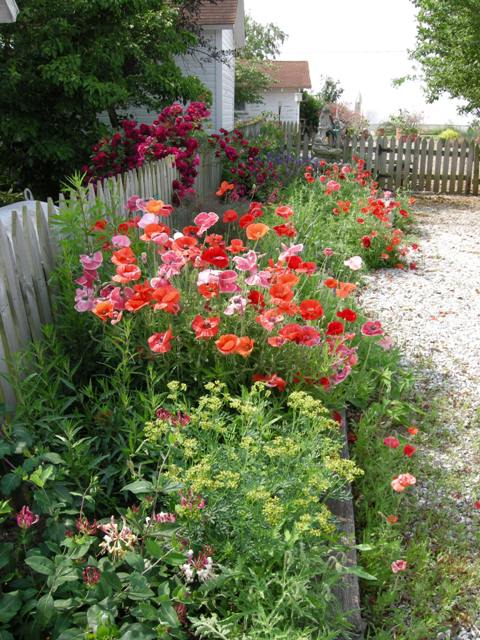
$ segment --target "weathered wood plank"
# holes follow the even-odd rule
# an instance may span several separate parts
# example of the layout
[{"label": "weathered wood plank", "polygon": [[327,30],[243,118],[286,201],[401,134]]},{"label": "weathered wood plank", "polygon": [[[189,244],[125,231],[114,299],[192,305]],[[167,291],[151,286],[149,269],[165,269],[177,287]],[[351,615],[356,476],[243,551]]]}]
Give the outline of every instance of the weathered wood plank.
[{"label": "weathered wood plank", "polygon": [[411,187],[412,191],[418,191],[418,175],[419,171],[420,151],[420,147],[421,141],[419,137],[417,137],[414,142],[412,150],[412,164]]},{"label": "weathered wood plank", "polygon": [[450,168],[449,180],[448,191],[451,194],[456,194],[461,193],[461,190],[458,190],[457,183],[457,168],[459,152],[459,145],[457,140],[454,140],[452,146]]},{"label": "weathered wood plank", "polygon": [[467,141],[463,140],[460,147],[459,154],[458,175],[458,179],[457,190],[460,195],[464,193],[466,179],[465,172],[466,162],[467,146],[468,148]]},{"label": "weathered wood plank", "polygon": [[436,147],[435,164],[434,168],[433,189],[434,193],[439,193],[441,186],[441,176],[443,164],[443,152],[445,144],[445,140],[438,139],[437,142]]},{"label": "weathered wood plank", "polygon": [[472,143],[474,148],[474,164],[473,168],[472,191],[472,195],[477,196],[479,193],[480,169],[480,147],[476,143]]},{"label": "weathered wood plank", "polygon": [[441,169],[441,175],[440,188],[442,193],[446,193],[449,191],[448,184],[451,173],[450,169],[451,155],[450,157],[451,147],[451,141],[446,139],[443,152],[443,161]]}]

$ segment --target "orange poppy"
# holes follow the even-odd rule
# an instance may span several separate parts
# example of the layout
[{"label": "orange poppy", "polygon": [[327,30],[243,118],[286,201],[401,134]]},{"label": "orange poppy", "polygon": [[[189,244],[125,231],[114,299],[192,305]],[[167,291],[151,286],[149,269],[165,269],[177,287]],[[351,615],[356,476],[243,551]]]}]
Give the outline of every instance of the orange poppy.
[{"label": "orange poppy", "polygon": [[162,216],[168,216],[172,213],[173,207],[170,205],[165,205],[162,200],[155,200],[154,199],[146,203],[145,207],[148,212],[154,214]]},{"label": "orange poppy", "polygon": [[217,197],[221,197],[225,195],[225,193],[234,189],[234,184],[230,183],[226,181],[222,181],[220,186],[218,190],[216,192]]},{"label": "orange poppy", "polygon": [[339,284],[339,283],[336,279],[330,278],[329,278],[324,281],[324,285],[329,288],[333,289],[337,287]]},{"label": "orange poppy", "polygon": [[178,303],[180,299],[180,292],[174,287],[170,285],[166,285],[155,289],[152,295],[152,299],[155,301],[154,308],[155,311],[159,310],[163,310],[169,313],[177,314],[179,308]]},{"label": "orange poppy", "polygon": [[283,284],[292,287],[296,285],[299,282],[300,278],[293,273],[288,271],[276,277],[276,284]]},{"label": "orange poppy", "polygon": [[250,355],[254,347],[254,340],[246,336],[245,336],[238,339],[237,347],[235,352],[245,358]]},{"label": "orange poppy", "polygon": [[274,284],[269,290],[270,295],[274,300],[278,300],[282,301],[287,302],[291,301],[294,295],[293,290],[289,286],[282,284]]},{"label": "orange poppy", "polygon": [[104,322],[109,318],[111,318],[114,310],[113,303],[109,300],[104,301],[97,302],[97,303],[93,309],[93,313],[98,317]]},{"label": "orange poppy", "polygon": [[247,250],[243,243],[243,240],[239,239],[232,239],[230,244],[227,248],[227,250],[234,254],[239,253],[240,253]]},{"label": "orange poppy", "polygon": [[345,298],[356,289],[356,285],[352,283],[349,283],[339,282],[336,291],[336,296],[339,298]]},{"label": "orange poppy", "polygon": [[219,351],[225,355],[236,353],[239,342],[239,338],[233,334],[225,334],[220,337],[215,343]]},{"label": "orange poppy", "polygon": [[255,223],[249,224],[246,228],[246,235],[249,240],[257,241],[263,237],[267,234],[269,230],[268,226],[262,223]]}]

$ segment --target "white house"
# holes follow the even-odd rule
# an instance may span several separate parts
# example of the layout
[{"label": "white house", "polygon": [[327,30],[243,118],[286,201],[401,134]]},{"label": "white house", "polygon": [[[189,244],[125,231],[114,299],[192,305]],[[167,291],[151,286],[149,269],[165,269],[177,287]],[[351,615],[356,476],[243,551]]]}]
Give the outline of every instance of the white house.
[{"label": "white house", "polygon": [[[197,76],[212,93],[211,119],[211,130],[217,130],[222,127],[230,131],[234,126],[234,101],[235,67],[234,50],[243,47],[245,40],[244,15],[244,0],[219,0],[215,3],[207,3],[201,7],[198,20],[207,43],[219,51],[227,52],[226,59],[222,61],[213,59],[206,53],[198,52],[179,57],[175,60],[185,75]],[[131,113],[136,121],[151,124],[157,115],[145,109],[135,108]]]},{"label": "white house", "polygon": [[311,88],[309,65],[307,61],[270,61],[264,69],[265,73],[271,76],[272,86],[264,93],[263,102],[259,104],[251,104],[237,105],[238,114],[242,119],[255,117],[265,112],[272,113],[280,122],[292,122],[299,123],[300,117],[300,105],[303,90]]},{"label": "white house", "polygon": [[15,0],[0,0],[0,23],[10,23],[15,22],[19,10]]}]

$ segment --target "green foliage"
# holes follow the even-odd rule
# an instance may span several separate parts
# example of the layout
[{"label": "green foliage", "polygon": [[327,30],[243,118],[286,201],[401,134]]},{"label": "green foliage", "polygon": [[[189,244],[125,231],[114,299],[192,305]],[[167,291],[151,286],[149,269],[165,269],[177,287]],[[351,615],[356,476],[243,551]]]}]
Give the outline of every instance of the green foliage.
[{"label": "green foliage", "polygon": [[239,58],[235,67],[235,99],[237,106],[245,103],[258,104],[262,103],[264,93],[273,83],[269,68],[269,61],[277,57],[284,42],[288,35],[274,24],[270,23],[263,25],[247,15],[245,19],[245,46],[237,54]]},{"label": "green foliage", "polygon": [[273,23],[262,24],[256,21],[251,16],[245,15],[245,44],[240,54],[243,59],[258,60],[271,60],[276,58],[280,54],[281,47],[287,38],[287,34]]},{"label": "green foliage", "polygon": [[302,101],[300,104],[300,120],[304,123],[305,131],[311,134],[317,131],[318,127],[320,111],[325,104],[321,98],[317,95],[312,94],[304,90],[302,96]]},{"label": "green foliage", "polygon": [[390,114],[388,121],[379,126],[385,130],[385,135],[395,135],[397,129],[400,129],[401,133],[406,135],[419,134],[423,118],[423,114],[410,112],[405,109],[399,109],[397,114]]},{"label": "green foliage", "polygon": [[480,82],[477,74],[472,73],[472,69],[477,68],[480,63],[480,51],[478,45],[480,35],[479,4],[478,0],[468,0],[460,3],[455,0],[412,0],[417,10],[417,39],[413,57],[421,66],[426,86],[428,99],[431,103],[446,92],[452,97],[464,100],[467,104],[460,110],[470,113],[478,114],[480,107]]},{"label": "green foliage", "polygon": [[205,88],[197,78],[183,76],[175,63],[175,56],[183,54],[198,41],[182,10],[188,5],[194,13],[199,1],[167,2],[163,0],[93,0],[87,3],[83,0],[24,0],[16,24],[0,25],[0,108],[2,115],[0,126],[0,172],[8,178],[8,183],[22,187],[30,186],[38,196],[57,195],[61,180],[84,163],[92,146],[108,129],[98,121],[98,113],[108,112],[112,126],[117,126],[121,114],[127,114],[132,107],[144,105],[155,111],[176,99],[192,99],[205,97]]},{"label": "green foliage", "polygon": [[320,90],[317,94],[318,99],[322,102],[322,106],[326,104],[335,104],[339,102],[342,95],[343,95],[344,91],[343,87],[341,85],[339,80],[335,80],[329,76],[324,76],[323,84]]},{"label": "green foliage", "polygon": [[443,139],[444,140],[454,140],[459,138],[461,134],[457,131],[451,128],[448,128],[444,130],[439,134],[439,138]]}]

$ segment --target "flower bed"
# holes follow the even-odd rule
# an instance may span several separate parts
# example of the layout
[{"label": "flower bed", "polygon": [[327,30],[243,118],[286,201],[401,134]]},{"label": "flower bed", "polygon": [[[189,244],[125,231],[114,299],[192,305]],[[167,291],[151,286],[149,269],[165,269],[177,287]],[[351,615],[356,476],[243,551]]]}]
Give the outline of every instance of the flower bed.
[{"label": "flower bed", "polygon": [[[326,500],[343,497],[345,484],[362,474],[357,465],[340,457],[342,444],[337,411],[348,404],[365,412],[374,400],[385,371],[397,367],[397,355],[379,322],[365,319],[352,298],[363,270],[378,264],[405,265],[413,248],[404,246],[402,228],[393,229],[388,215],[397,209],[403,222],[408,209],[398,201],[382,198],[360,163],[355,167],[320,166],[311,170],[285,194],[285,204],[240,203],[223,214],[199,212],[186,229],[174,230],[172,208],[161,201],[132,198],[126,212],[87,221],[67,210],[58,215],[64,238],[57,274],[57,324],[24,358],[31,375],[17,381],[20,405],[7,433],[5,448],[9,470],[2,481],[5,513],[14,510],[1,551],[8,571],[3,632],[9,634],[18,613],[26,623],[15,634],[22,639],[44,635],[60,640],[81,637],[116,638],[210,637],[266,639],[334,638],[349,625],[335,606],[333,587],[348,570],[371,579],[361,568],[347,569],[334,559],[343,548]],[[403,490],[414,481],[400,472],[391,490]],[[405,569],[397,557],[395,571]]]}]

